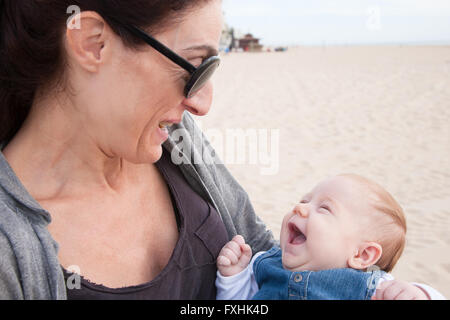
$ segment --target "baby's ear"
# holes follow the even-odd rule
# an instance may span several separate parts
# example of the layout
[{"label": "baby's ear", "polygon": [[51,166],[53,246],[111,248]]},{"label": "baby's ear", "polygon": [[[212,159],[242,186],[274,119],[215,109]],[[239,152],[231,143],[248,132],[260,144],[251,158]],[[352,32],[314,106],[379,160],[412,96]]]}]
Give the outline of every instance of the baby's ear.
[{"label": "baby's ear", "polygon": [[356,249],[353,255],[349,258],[347,262],[350,268],[361,270],[365,269],[371,266],[376,264],[380,258],[382,254],[382,249],[381,245],[375,242],[365,242]]}]

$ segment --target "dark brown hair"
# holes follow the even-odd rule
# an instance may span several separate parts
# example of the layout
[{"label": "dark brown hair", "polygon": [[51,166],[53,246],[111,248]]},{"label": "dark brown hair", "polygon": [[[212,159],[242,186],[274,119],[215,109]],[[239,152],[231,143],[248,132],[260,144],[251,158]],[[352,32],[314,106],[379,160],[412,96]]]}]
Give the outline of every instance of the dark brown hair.
[{"label": "dark brown hair", "polygon": [[63,35],[67,27],[66,23],[72,13],[66,13],[69,7],[75,5],[83,11],[95,11],[103,17],[114,32],[119,35],[126,46],[130,48],[138,48],[143,42],[128,33],[124,27],[114,21],[118,21],[122,24],[131,24],[155,33],[174,23],[190,9],[198,7],[209,0],[0,0],[0,142],[7,142],[15,135],[22,125],[30,110],[38,88],[54,81],[59,81],[65,67],[65,52],[63,48]]}]

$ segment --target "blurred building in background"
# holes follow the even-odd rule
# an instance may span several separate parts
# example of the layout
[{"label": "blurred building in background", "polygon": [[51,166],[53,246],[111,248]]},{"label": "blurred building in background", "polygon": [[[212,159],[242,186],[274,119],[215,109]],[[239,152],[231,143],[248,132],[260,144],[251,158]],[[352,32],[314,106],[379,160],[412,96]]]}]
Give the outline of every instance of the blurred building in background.
[{"label": "blurred building in background", "polygon": [[239,39],[239,48],[246,52],[261,52],[263,48],[263,46],[259,43],[260,39],[253,37],[253,35],[249,33],[244,36],[244,37]]},{"label": "blurred building in background", "polygon": [[263,45],[260,44],[260,39],[254,37],[251,33],[244,34],[238,30],[235,29],[226,24],[225,24],[220,41],[219,49],[223,52],[239,51],[250,52],[259,52],[263,51]]}]

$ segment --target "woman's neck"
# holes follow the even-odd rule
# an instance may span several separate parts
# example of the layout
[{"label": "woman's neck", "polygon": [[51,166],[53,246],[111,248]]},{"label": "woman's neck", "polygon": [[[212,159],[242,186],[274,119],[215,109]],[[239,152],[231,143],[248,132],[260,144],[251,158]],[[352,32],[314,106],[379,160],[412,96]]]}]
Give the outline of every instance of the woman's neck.
[{"label": "woman's neck", "polygon": [[3,150],[4,155],[20,180],[36,200],[49,200],[59,198],[73,198],[80,197],[94,190],[115,193],[119,192],[133,177],[137,177],[137,170],[143,166],[134,165],[119,158],[105,153],[96,143],[75,113],[70,111],[77,109],[48,102],[46,105],[34,105],[27,119],[17,134]]}]

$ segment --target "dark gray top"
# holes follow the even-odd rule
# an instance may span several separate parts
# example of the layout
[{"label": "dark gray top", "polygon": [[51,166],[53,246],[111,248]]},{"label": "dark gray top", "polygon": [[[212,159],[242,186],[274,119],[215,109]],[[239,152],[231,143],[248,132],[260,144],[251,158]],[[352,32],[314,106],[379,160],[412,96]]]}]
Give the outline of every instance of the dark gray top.
[{"label": "dark gray top", "polygon": [[[116,299],[145,300],[192,300],[196,299],[211,300],[216,298],[216,291],[215,282],[217,269],[215,263],[221,249],[228,241],[226,229],[217,212],[210,204],[193,191],[183,176],[179,168],[171,162],[170,154],[165,150],[161,159],[156,164],[170,190],[172,201],[176,213],[179,232],[179,239],[167,265],[157,277],[149,282],[134,286],[119,288],[109,288],[103,285],[91,282],[81,277],[78,286],[68,286],[67,295],[69,300],[75,299],[106,300]],[[66,283],[70,283],[70,277],[74,275],[63,270],[66,278]]]}]

